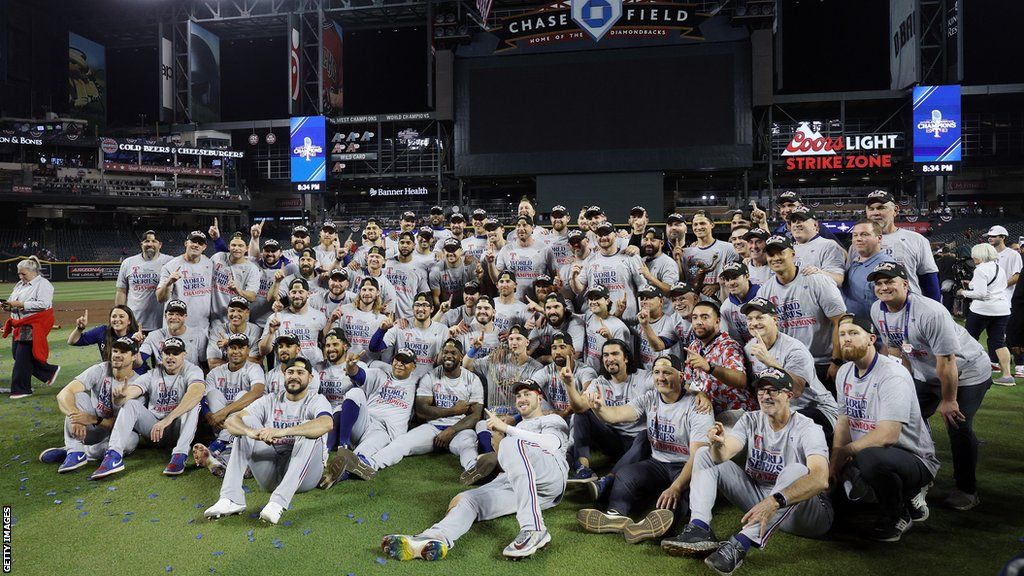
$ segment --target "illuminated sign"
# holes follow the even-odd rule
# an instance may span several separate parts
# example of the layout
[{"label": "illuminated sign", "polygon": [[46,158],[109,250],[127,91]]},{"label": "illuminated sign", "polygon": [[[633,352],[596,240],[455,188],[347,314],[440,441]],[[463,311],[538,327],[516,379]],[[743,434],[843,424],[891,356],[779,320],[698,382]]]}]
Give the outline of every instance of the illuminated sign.
[{"label": "illuminated sign", "polygon": [[[326,178],[326,142],[325,119],[322,115],[308,117],[294,117],[290,119],[291,179],[292,183],[323,183]],[[322,191],[322,186],[305,186],[303,191]]]},{"label": "illuminated sign", "polygon": [[952,86],[918,86],[913,89],[913,147],[915,164],[921,172],[929,174],[951,173],[956,170],[962,158],[961,113],[961,90],[959,85]]}]

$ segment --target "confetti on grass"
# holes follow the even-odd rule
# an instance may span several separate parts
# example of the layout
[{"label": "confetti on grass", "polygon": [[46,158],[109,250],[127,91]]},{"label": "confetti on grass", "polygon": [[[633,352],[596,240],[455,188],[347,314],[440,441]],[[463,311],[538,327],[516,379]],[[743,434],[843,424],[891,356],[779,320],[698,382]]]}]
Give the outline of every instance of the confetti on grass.
[{"label": "confetti on grass", "polygon": [[389,513],[386,512],[381,515],[381,521],[384,522],[388,521],[390,517]]},{"label": "confetti on grass", "polygon": [[313,531],[309,529],[304,529],[302,533],[305,537],[305,535],[308,535]]},{"label": "confetti on grass", "polygon": [[224,553],[224,551],[215,551],[211,554],[215,557],[218,557],[223,555]]},{"label": "confetti on grass", "polygon": [[148,495],[149,500],[150,499],[155,499],[159,496],[158,495],[157,493],[152,493]]},{"label": "confetti on grass", "polygon": [[375,561],[379,564],[382,565],[386,564],[387,560],[384,558],[378,556]]}]

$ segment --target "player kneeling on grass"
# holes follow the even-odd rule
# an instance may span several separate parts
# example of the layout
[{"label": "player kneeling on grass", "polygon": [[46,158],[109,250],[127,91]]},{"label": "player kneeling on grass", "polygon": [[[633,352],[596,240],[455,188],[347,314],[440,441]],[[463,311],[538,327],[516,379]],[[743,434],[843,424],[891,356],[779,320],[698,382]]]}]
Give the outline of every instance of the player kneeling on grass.
[{"label": "player kneeling on grass", "polygon": [[462,493],[454,498],[445,517],[441,521],[417,535],[388,535],[382,540],[382,550],[394,559],[410,560],[418,557],[427,560],[443,559],[457,539],[468,532],[474,522],[515,514],[520,526],[520,533],[503,551],[503,556],[515,559],[529,557],[549,543],[551,539],[540,512],[555,505],[561,500],[566,484],[568,466],[565,453],[568,442],[568,425],[560,415],[543,413],[543,393],[540,386],[531,380],[517,382],[513,388],[516,408],[523,420],[516,425],[510,425],[488,410],[487,422],[503,473],[487,484]]},{"label": "player kneeling on grass", "polygon": [[[792,397],[793,381],[786,372],[771,368],[758,373],[753,383],[761,411],[746,412],[729,432],[717,421],[707,434],[710,446],[695,453],[690,489],[691,520],[677,537],[661,541],[662,548],[672,556],[713,552],[704,562],[719,574],[731,575],[743,562],[751,546],[763,548],[776,528],[803,537],[820,537],[830,529],[834,515],[831,503],[824,491],[828,488],[828,449],[822,429],[809,418],[790,409],[789,402]],[[720,544],[710,528],[712,508],[719,490],[734,504],[745,510],[742,530]],[[744,448],[746,452],[745,470],[730,460]]]},{"label": "player kneeling on grass", "polygon": [[[109,361],[95,364],[70,382],[56,395],[59,409],[66,415],[64,423],[64,446],[57,448],[49,448],[40,455],[40,460],[45,463],[59,463],[58,472],[64,473],[79,469],[87,464],[89,460],[98,460],[108,448],[108,441],[120,404],[114,402],[114,396],[122,397],[124,389],[139,377],[133,370],[138,344],[129,336],[124,336],[113,341],[109,353]],[[138,443],[138,435],[132,435],[123,449],[125,454],[131,452]]]},{"label": "player kneeling on grass", "polygon": [[419,379],[415,400],[414,410],[419,418],[426,422],[400,436],[368,459],[369,464],[377,470],[399,463],[405,456],[426,454],[436,450],[450,451],[458,456],[464,470],[472,469],[477,459],[477,438],[475,427],[482,414],[484,398],[483,386],[478,376],[462,366],[463,354],[462,344],[453,337],[444,342],[441,352],[441,365]]},{"label": "player kneeling on grass", "polygon": [[[622,533],[629,544],[661,536],[671,528],[678,515],[684,518],[688,508],[686,504],[693,464],[691,455],[707,445],[707,431],[714,423],[709,402],[702,410],[694,396],[686,393],[682,383],[683,362],[675,355],[656,358],[653,365],[654,390],[649,391],[622,406],[606,406],[602,395],[592,395],[592,411],[606,423],[620,423],[646,420],[647,437],[651,447],[651,458],[621,467],[601,503],[606,510],[581,509],[576,518],[585,531],[597,533]],[[656,507],[640,522],[633,522],[629,515],[636,508],[647,508],[652,502]]]},{"label": "player kneeling on grass", "polygon": [[847,361],[837,374],[839,417],[835,430],[829,475],[836,481],[832,484],[854,502],[878,501],[882,514],[870,535],[875,540],[894,542],[916,522],[923,522],[930,515],[925,499],[927,489],[939,468],[930,431],[922,415],[911,374],[898,359],[878,354],[874,346],[877,335],[872,321],[864,317],[844,316],[839,322],[838,339],[843,359]]},{"label": "player kneeling on grass", "polygon": [[137,439],[136,433],[140,433],[156,444],[163,445],[175,441],[171,459],[163,471],[163,475],[179,475],[184,471],[188,453],[194,438],[199,418],[200,404],[205,392],[205,384],[201,368],[187,361],[184,340],[171,336],[162,342],[162,359],[157,367],[136,379],[122,390],[123,396],[114,395],[114,402],[124,401],[112,428],[109,446],[101,464],[89,478],[95,480],[123,471],[125,466],[122,457]]},{"label": "player kneeling on grass", "polygon": [[[408,348],[400,348],[393,357],[391,374],[376,368],[363,369],[357,363],[359,354],[348,354],[346,370],[355,385],[345,395],[336,430],[337,453],[332,459],[320,483],[321,488],[328,489],[339,481],[347,479],[350,473],[364,480],[371,480],[377,473],[370,460],[376,453],[407,431],[415,397],[416,381],[412,374],[416,366],[416,354]],[[357,447],[355,452],[350,449],[354,442]]]},{"label": "player kneeling on grass", "polygon": [[272,492],[270,500],[260,513],[261,520],[277,525],[283,511],[287,509],[295,493],[313,490],[320,479],[326,459],[324,437],[333,425],[330,406],[326,398],[308,389],[313,375],[313,364],[303,356],[289,360],[285,374],[285,390],[276,394],[265,395],[241,411],[233,414],[225,421],[225,428],[236,437],[222,485],[219,500],[204,512],[205,517],[213,519],[246,511],[243,477],[248,467],[261,488]]},{"label": "player kneeling on grass", "polygon": [[264,395],[265,381],[263,372],[257,364],[248,361],[251,342],[245,333],[232,333],[227,338],[226,350],[227,362],[211,370],[206,379],[206,405],[208,409],[204,415],[205,420],[217,437],[208,446],[198,443],[193,446],[193,457],[197,466],[208,468],[215,476],[223,476],[227,460],[225,452],[229,449],[234,436],[225,428],[225,421],[232,414],[244,409],[253,402]]}]

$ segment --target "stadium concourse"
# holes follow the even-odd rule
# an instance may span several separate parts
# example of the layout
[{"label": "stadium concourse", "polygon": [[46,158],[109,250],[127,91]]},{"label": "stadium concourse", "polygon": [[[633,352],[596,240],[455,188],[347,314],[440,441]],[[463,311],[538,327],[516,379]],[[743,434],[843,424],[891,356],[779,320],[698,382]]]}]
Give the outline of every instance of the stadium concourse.
[{"label": "stadium concourse", "polygon": [[[552,229],[534,226],[535,205],[524,197],[509,231],[480,209],[448,215],[448,226],[421,226],[416,214],[402,214],[397,231],[366,221],[360,242],[340,241],[334,221],[295,225],[285,246],[259,223],[233,234],[213,226],[185,233],[184,254],[171,258],[157,231],[146,231],[115,281],[45,283],[53,292],[33,298],[56,313],[49,360],[63,368],[54,381],[7,402],[0,413],[12,433],[2,441],[18,489],[4,488],[15,504],[15,530],[42,530],[34,516],[118,529],[170,531],[212,547],[201,559],[152,554],[123,560],[140,570],[234,571],[271,551],[289,556],[340,530],[356,549],[337,566],[342,572],[398,559],[493,558],[518,525],[520,535],[499,553],[507,557],[538,556],[549,570],[588,550],[628,567],[642,541],[645,561],[684,570],[691,554],[722,574],[747,561],[757,572],[798,569],[800,555],[827,553],[851,569],[869,553],[879,564],[925,553],[926,543],[962,526],[1000,527],[1015,496],[1013,462],[1022,455],[1007,425],[1022,404],[1014,387],[994,387],[989,357],[944,306],[923,292],[941,287],[931,249],[886,253],[886,237],[916,238],[892,225],[892,197],[880,190],[861,201],[866,217],[854,229],[851,253],[818,235],[816,216],[792,193],[778,197],[779,222],[763,211],[709,214],[730,231],[730,241],[714,239],[708,211],[669,215],[667,224],[652,225],[643,207],[634,207],[625,226],[613,226],[596,205],[573,214],[552,206]],[[917,306],[914,322],[941,324],[940,331],[903,332],[903,347],[948,349],[961,391],[981,391],[947,416],[928,396],[927,357],[893,345],[901,307]],[[984,287],[1002,300],[1011,266],[995,267],[994,280],[980,275],[1003,252],[1006,230],[996,224],[975,247],[975,278],[954,304]],[[888,477],[873,484],[874,464],[858,455],[903,459],[889,474],[906,475],[904,496]],[[990,549],[993,571],[1012,554],[1012,542],[979,537],[976,546]],[[22,284],[32,287],[34,259],[19,262],[23,283],[3,288],[15,313]],[[864,262],[874,295],[861,315],[856,268]],[[754,495],[745,500],[722,478],[729,466]],[[898,425],[892,441],[857,445],[891,422]],[[875,351],[878,333],[882,352],[909,360],[923,375],[916,385],[904,365]],[[495,527],[462,539],[472,523],[510,514]],[[42,567],[49,561],[26,543],[20,553]],[[957,444],[973,427],[984,447]],[[787,440],[763,453],[776,429]],[[374,531],[388,536],[374,555]],[[901,404],[906,416],[878,415]],[[729,462],[742,451],[745,469]],[[834,337],[839,352],[821,348]],[[722,542],[712,532],[735,532]]]}]

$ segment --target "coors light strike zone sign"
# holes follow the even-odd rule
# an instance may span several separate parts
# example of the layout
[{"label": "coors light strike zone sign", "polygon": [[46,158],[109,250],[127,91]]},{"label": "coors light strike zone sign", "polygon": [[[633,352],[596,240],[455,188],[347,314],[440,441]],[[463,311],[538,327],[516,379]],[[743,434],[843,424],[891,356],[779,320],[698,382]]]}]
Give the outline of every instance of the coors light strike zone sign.
[{"label": "coors light strike zone sign", "polygon": [[893,152],[897,150],[899,134],[873,134],[850,136],[826,134],[822,132],[822,123],[817,121],[801,122],[781,154],[784,159],[785,171],[820,171],[889,168],[893,166]]}]

